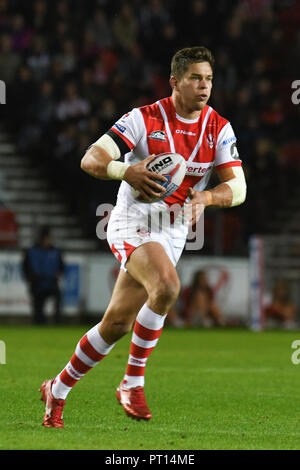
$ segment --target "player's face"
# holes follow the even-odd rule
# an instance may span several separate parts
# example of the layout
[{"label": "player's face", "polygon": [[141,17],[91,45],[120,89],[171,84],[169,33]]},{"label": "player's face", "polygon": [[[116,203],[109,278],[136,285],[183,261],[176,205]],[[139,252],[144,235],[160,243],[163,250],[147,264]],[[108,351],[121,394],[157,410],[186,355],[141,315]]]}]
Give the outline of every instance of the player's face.
[{"label": "player's face", "polygon": [[207,62],[202,62],[191,64],[183,77],[179,80],[175,80],[175,90],[179,93],[181,102],[185,107],[193,111],[202,110],[206,105],[211,93],[213,73],[210,64]]}]

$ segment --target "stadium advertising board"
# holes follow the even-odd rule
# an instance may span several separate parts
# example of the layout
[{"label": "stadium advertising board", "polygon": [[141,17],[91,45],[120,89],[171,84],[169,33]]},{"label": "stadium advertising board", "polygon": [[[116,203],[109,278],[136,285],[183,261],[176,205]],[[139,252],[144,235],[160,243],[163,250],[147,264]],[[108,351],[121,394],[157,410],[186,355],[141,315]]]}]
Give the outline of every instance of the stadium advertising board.
[{"label": "stadium advertising board", "polygon": [[[30,314],[30,300],[28,290],[23,276],[21,263],[22,263],[22,252],[4,252],[0,254],[0,315],[14,314],[15,315],[23,315]],[[79,310],[80,306],[83,269],[84,257],[72,254],[66,254],[65,259],[66,268],[64,277],[61,284],[63,298],[64,312],[68,315],[76,314]],[[52,304],[50,299],[46,306],[46,313],[51,313],[52,309]]]},{"label": "stadium advertising board", "polygon": [[[65,253],[64,257],[66,266],[64,279],[62,283],[63,305],[64,314],[75,315],[80,312],[98,315],[106,310],[119,270],[119,263],[109,254],[76,254]],[[225,317],[240,317],[244,319],[248,318],[249,312],[249,260],[245,259],[189,256],[183,256],[179,262],[177,268],[180,279],[183,288],[191,284],[194,273],[199,270],[205,270],[210,284],[213,288],[218,302],[222,307]],[[22,252],[5,252],[0,254],[0,315],[14,314],[15,315],[30,315],[30,304],[28,290],[23,278],[21,266]],[[46,307],[46,313],[51,314],[52,308],[51,299]]]}]

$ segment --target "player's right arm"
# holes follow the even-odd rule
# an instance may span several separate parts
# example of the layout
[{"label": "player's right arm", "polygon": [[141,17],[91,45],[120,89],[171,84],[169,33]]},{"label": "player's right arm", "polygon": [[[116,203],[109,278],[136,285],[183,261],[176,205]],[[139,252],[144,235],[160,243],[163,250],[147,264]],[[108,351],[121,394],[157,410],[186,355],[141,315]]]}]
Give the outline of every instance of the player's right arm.
[{"label": "player's right arm", "polygon": [[101,179],[108,179],[107,170],[108,164],[114,160],[109,154],[109,153],[102,148],[94,145],[92,145],[87,151],[83,157],[81,161],[81,169],[90,175],[96,178]]},{"label": "player's right arm", "polygon": [[154,155],[149,156],[142,161],[132,165],[123,162],[117,161],[121,155],[131,151],[133,146],[127,144],[128,139],[124,140],[112,130],[110,130],[94,143],[87,151],[81,161],[81,168],[93,177],[101,179],[107,179],[124,180],[134,188],[139,191],[144,200],[151,201],[153,197],[161,196],[166,190],[154,180],[158,180],[165,182],[166,178],[149,171],[146,165],[153,159]]}]

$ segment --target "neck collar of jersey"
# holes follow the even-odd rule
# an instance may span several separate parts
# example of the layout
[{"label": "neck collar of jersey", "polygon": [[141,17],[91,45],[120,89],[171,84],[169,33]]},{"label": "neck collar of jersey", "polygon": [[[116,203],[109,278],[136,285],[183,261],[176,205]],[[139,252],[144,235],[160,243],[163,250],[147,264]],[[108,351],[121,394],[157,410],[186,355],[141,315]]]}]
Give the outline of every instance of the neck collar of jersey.
[{"label": "neck collar of jersey", "polygon": [[181,116],[177,113],[175,107],[174,102],[172,96],[170,96],[170,100],[172,105],[173,111],[175,115],[178,120],[184,123],[191,124],[197,123],[200,119],[201,111],[199,115],[196,119],[188,119]]},{"label": "neck collar of jersey", "polygon": [[195,119],[187,119],[183,117],[176,113],[175,112],[176,116],[176,117],[179,121],[190,124],[197,123],[199,121],[200,115]]}]

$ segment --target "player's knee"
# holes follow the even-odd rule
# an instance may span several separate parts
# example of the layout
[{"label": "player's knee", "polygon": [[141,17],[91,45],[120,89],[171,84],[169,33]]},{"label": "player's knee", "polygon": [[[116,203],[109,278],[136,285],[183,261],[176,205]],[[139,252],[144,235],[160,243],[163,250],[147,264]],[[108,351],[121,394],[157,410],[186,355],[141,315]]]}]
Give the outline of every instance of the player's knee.
[{"label": "player's knee", "polygon": [[125,335],[131,330],[132,326],[132,321],[131,321],[127,318],[112,316],[112,318],[109,318],[109,314],[103,318],[101,322],[102,328],[104,330],[110,335],[112,335],[116,338],[120,338]]},{"label": "player's knee", "polygon": [[150,298],[156,303],[162,304],[168,307],[172,306],[175,302],[179,294],[180,288],[180,282],[178,277],[172,276],[162,276],[156,285],[150,293]]}]

